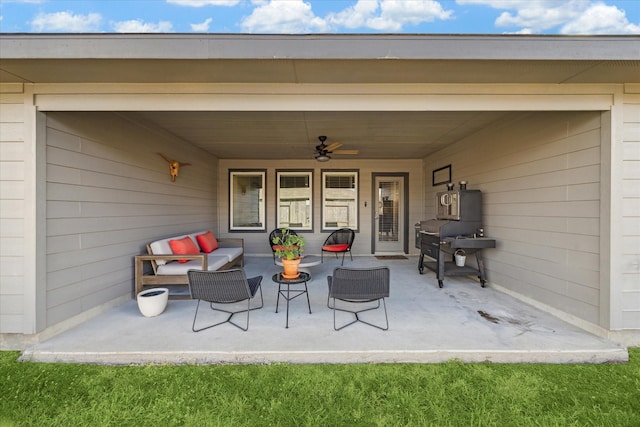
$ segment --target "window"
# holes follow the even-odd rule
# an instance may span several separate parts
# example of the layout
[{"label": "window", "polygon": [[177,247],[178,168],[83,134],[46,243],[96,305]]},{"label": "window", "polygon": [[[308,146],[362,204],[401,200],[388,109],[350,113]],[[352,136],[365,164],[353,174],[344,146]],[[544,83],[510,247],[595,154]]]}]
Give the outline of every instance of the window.
[{"label": "window", "polygon": [[277,227],[282,227],[291,228],[295,230],[313,230],[313,171],[276,171],[277,179]]},{"label": "window", "polygon": [[322,171],[322,227],[323,231],[344,228],[358,229],[358,171]]},{"label": "window", "polygon": [[266,222],[265,215],[265,210],[266,170],[229,170],[229,183],[230,187],[229,194],[229,206],[230,230],[264,231]]}]

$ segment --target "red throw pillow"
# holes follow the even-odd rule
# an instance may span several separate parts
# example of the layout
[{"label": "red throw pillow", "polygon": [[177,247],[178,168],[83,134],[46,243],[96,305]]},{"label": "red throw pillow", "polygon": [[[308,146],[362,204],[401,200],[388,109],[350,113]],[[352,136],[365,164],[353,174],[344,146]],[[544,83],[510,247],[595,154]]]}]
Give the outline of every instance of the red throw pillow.
[{"label": "red throw pillow", "polygon": [[215,250],[219,247],[217,240],[210,230],[207,233],[195,236],[196,238],[201,250],[206,253],[209,253]]},{"label": "red throw pillow", "polygon": [[[172,250],[173,254],[182,255],[186,255],[199,254],[200,252],[196,245],[190,237],[186,236],[184,238],[176,240],[170,240],[169,243]],[[185,263],[190,260],[179,260],[180,263]]]}]

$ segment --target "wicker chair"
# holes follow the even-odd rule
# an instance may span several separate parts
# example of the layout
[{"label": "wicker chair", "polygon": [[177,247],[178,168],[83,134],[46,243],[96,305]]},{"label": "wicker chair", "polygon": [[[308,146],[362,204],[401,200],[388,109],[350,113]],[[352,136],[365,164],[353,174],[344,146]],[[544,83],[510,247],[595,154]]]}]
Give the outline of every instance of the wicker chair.
[{"label": "wicker chair", "polygon": [[[192,327],[193,332],[197,332],[223,324],[228,322],[244,331],[248,331],[249,323],[249,312],[263,307],[263,299],[261,285],[262,275],[247,279],[243,268],[219,271],[209,271],[189,270],[187,274],[190,293],[192,299],[198,299]],[[208,302],[212,310],[229,314],[226,320],[196,329],[196,322],[200,301]],[[230,311],[214,307],[214,304],[233,304],[247,300],[247,310]],[[246,312],[246,326],[242,326],[231,321],[232,317],[236,314]],[[251,308],[251,300],[260,290],[260,306]]]},{"label": "wicker chair", "polygon": [[349,252],[352,262],[353,260],[351,250],[352,245],[355,238],[355,231],[348,228],[344,228],[332,232],[326,240],[322,247],[321,256],[321,260],[323,263],[323,256],[324,252],[334,252],[337,260],[338,252],[343,254],[341,266],[344,264],[344,258],[346,253]]},{"label": "wicker chair", "polygon": [[[273,255],[274,266],[276,263],[276,249],[277,245],[273,242],[276,237],[282,238],[284,229],[282,228],[279,228],[272,230],[269,236],[269,242]],[[293,235],[297,235],[297,233],[289,228],[289,234]]]},{"label": "wicker chair", "polygon": [[[389,327],[385,298],[389,297],[390,285],[390,273],[389,268],[384,266],[372,268],[352,268],[336,267],[333,272],[333,276],[327,276],[329,290],[327,302],[327,306],[333,310],[334,328],[337,331],[355,323],[360,322],[387,331]],[[360,319],[360,313],[381,308],[380,299],[384,308],[385,320],[385,327],[379,326]],[[356,316],[354,320],[340,327],[336,327],[336,311],[350,312]],[[345,305],[362,304],[369,303],[368,307],[361,310],[349,310],[345,308],[337,308],[336,300],[344,301]],[[374,307],[370,304],[374,302],[378,303]],[[333,306],[329,303],[333,299]]]}]

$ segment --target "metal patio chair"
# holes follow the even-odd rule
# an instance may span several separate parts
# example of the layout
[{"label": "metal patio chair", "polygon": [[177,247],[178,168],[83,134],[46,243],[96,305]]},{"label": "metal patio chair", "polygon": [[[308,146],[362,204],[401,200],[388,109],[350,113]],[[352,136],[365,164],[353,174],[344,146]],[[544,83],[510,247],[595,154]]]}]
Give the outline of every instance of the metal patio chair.
[{"label": "metal patio chair", "polygon": [[[333,276],[327,276],[329,290],[327,302],[327,306],[333,310],[334,328],[337,331],[355,323],[360,322],[387,331],[389,327],[385,298],[389,297],[390,287],[390,271],[387,266],[371,268],[354,268],[336,267],[333,272]],[[377,309],[381,306],[381,299],[385,317],[385,327],[361,320],[360,313]],[[340,327],[336,327],[336,310],[354,314],[354,320]],[[337,308],[336,300],[342,301],[347,306],[355,304],[378,303],[374,306],[369,306],[361,310],[350,310],[346,308]],[[329,303],[333,299],[333,306]]]},{"label": "metal patio chair", "polygon": [[332,232],[326,240],[322,247],[321,256],[321,260],[323,263],[323,258],[324,252],[330,252],[335,253],[337,260],[339,252],[343,254],[341,266],[344,264],[344,258],[346,253],[349,252],[352,262],[353,260],[351,250],[352,245],[355,238],[355,231],[348,228],[343,228]]},{"label": "metal patio chair", "polygon": [[[218,271],[209,271],[189,270],[187,274],[191,298],[198,299],[192,327],[193,332],[197,332],[223,324],[228,322],[244,331],[248,331],[249,323],[249,312],[263,307],[263,298],[261,286],[262,275],[247,279],[243,268]],[[196,323],[200,301],[208,302],[212,310],[229,314],[226,320],[196,329]],[[247,300],[247,309],[231,311],[215,307],[215,305],[233,304]],[[246,326],[242,326],[233,322],[232,317],[236,314],[246,312]],[[260,290],[260,306],[251,308],[251,301]]]}]

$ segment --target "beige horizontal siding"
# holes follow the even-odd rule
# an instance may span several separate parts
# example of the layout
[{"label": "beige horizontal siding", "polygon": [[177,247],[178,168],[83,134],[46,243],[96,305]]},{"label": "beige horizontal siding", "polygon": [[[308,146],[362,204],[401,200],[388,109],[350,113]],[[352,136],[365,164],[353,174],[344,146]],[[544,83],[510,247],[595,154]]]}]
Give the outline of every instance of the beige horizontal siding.
[{"label": "beige horizontal siding", "polygon": [[640,329],[640,323],[640,95],[627,95],[625,99],[625,105],[623,119],[623,163],[622,168],[623,188],[622,213],[623,217],[622,226],[623,233],[622,242],[622,321],[624,329]]},{"label": "beige horizontal siding", "polygon": [[[432,170],[452,163],[453,181],[467,180],[469,188],[483,190],[483,223],[486,235],[497,239],[497,248],[484,251],[489,281],[595,324],[599,322],[600,298],[600,113],[596,112],[524,113],[516,118],[495,123],[472,136],[425,159],[425,175],[430,176]],[[434,211],[434,193],[445,188],[427,188],[425,210],[432,215]]]},{"label": "beige horizontal siding", "polygon": [[[217,190],[214,184],[217,176],[217,159],[183,142],[155,130],[125,120],[114,113],[47,113],[47,248],[47,283],[46,302],[48,327],[118,297],[133,293],[133,256],[145,252],[145,244],[162,237],[205,229],[215,229]],[[182,168],[176,182],[171,182],[167,163],[157,152],[161,152],[193,165]]]},{"label": "beige horizontal siding", "polygon": [[25,237],[24,233],[25,201],[25,148],[24,99],[22,84],[0,84],[0,277],[0,333],[23,333],[25,321],[24,300],[25,262],[24,255]]}]

